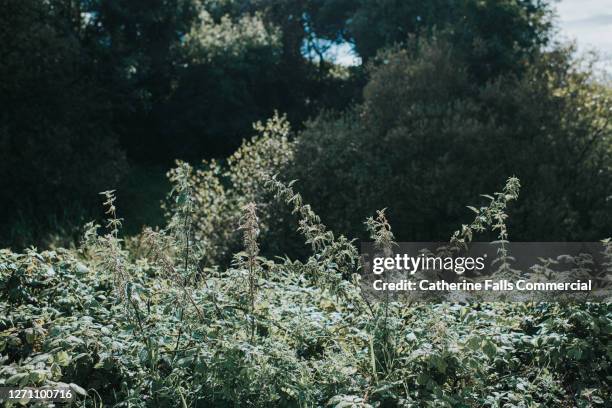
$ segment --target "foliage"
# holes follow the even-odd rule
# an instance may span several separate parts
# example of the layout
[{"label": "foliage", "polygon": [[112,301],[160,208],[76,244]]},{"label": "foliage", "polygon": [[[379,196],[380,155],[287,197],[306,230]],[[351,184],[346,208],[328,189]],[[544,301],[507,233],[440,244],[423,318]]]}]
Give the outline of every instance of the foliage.
[{"label": "foliage", "polygon": [[42,236],[59,222],[67,228],[81,223],[80,216],[93,214],[87,211],[95,200],[95,192],[116,184],[126,170],[125,158],[117,143],[117,136],[110,125],[111,115],[106,97],[100,83],[90,73],[92,62],[83,56],[84,51],[76,37],[76,30],[64,16],[62,7],[53,7],[45,1],[3,1],[0,7],[0,76],[4,79],[0,85],[0,149],[2,156],[0,164],[0,225],[3,233],[0,239],[0,247],[10,243],[22,246]]},{"label": "foliage", "polygon": [[[186,162],[177,162],[177,166],[167,174],[174,187],[168,198],[166,206],[173,225],[181,225],[185,217],[180,214],[184,210],[186,200],[193,200],[190,216],[195,241],[201,246],[200,252],[206,256],[205,262],[208,266],[228,262],[239,247],[240,243],[240,234],[236,229],[242,216],[244,206],[251,202],[268,203],[258,209],[260,222],[259,227],[262,236],[267,236],[271,225],[281,225],[286,223],[278,206],[271,202],[267,193],[263,188],[264,181],[271,175],[281,171],[290,163],[293,156],[292,143],[289,139],[290,128],[286,118],[277,114],[264,124],[256,123],[254,127],[258,134],[241,146],[227,161],[225,165],[215,160],[204,160],[200,168],[195,169]],[[268,244],[277,245],[283,240],[281,229]]]},{"label": "foliage", "polygon": [[481,191],[488,191],[501,182],[499,174],[515,174],[523,181],[523,197],[509,226],[517,240],[592,240],[608,233],[612,224],[608,185],[612,183],[612,164],[609,153],[612,132],[609,121],[610,93],[592,81],[588,71],[578,69],[570,50],[561,48],[541,54],[522,76],[503,75],[482,85],[473,80],[466,62],[451,43],[436,37],[429,40],[419,40],[406,47],[381,54],[377,63],[371,65],[370,79],[364,90],[364,103],[343,114],[325,113],[309,123],[296,141],[294,166],[288,170],[291,178],[301,179],[303,195],[334,229],[358,237],[360,219],[383,207],[388,207],[399,240],[443,240],[462,219],[464,203]]},{"label": "foliage", "polygon": [[[284,105],[281,95],[274,89],[279,78],[279,68],[281,61],[281,52],[278,28],[266,26],[260,14],[245,14],[234,18],[226,14],[217,21],[204,9],[185,37],[181,48],[185,59],[185,65],[178,78],[178,85],[159,113],[170,119],[161,126],[162,133],[174,136],[164,141],[167,150],[175,157],[192,160],[199,160],[203,157],[222,157],[239,147],[251,124],[272,114],[274,109]],[[227,120],[229,114],[233,119]]]},{"label": "foliage", "polygon": [[[74,226],[96,214],[95,192],[117,186],[124,174],[133,167],[126,167],[126,156],[134,168],[162,166],[166,168],[177,158],[194,161],[203,158],[224,157],[238,148],[254,122],[271,116],[275,109],[282,109],[298,127],[303,120],[325,106],[342,107],[359,88],[345,70],[344,76],[337,75],[333,65],[317,66],[284,45],[285,28],[269,18],[269,9],[263,4],[251,5],[244,2],[186,0],[75,0],[22,1],[8,0],[1,3],[1,74],[0,159],[2,209],[0,243],[19,248],[34,243],[47,245],[47,234],[52,232],[68,243]],[[149,224],[156,222],[156,213],[150,212]],[[133,230],[141,228],[140,224],[128,226]]]},{"label": "foliage", "polygon": [[201,58],[210,61],[217,57],[236,58],[242,58],[249,48],[260,49],[270,47],[275,50],[278,46],[278,30],[268,30],[264,24],[260,15],[245,15],[240,17],[235,24],[228,15],[224,15],[217,24],[206,10],[202,10],[199,20],[199,24],[191,29],[185,40],[187,51],[193,54],[193,62],[199,62]]},{"label": "foliage", "polygon": [[98,0],[91,2],[77,2],[88,15],[86,44],[101,60],[97,70],[109,85],[109,92],[112,96],[117,126],[122,136],[122,143],[131,158],[139,162],[167,164],[177,157],[186,160],[226,156],[237,148],[253,122],[269,117],[275,109],[282,108],[298,124],[319,106],[315,101],[323,100],[330,85],[340,86],[344,81],[334,79],[324,71],[320,72],[299,54],[297,58],[287,50],[282,41],[285,27],[277,24],[267,16],[268,9],[264,4],[252,5],[248,2],[207,1],[191,0],[121,1]]},{"label": "foliage", "polygon": [[[347,20],[347,35],[354,40],[358,53],[367,60],[376,56],[379,50],[405,42],[410,35],[428,35],[436,29],[458,48],[459,52],[466,54],[469,67],[479,80],[488,78],[505,71],[516,71],[521,69],[521,65],[530,60],[530,54],[541,46],[546,44],[549,38],[551,19],[550,3],[546,1],[533,0],[515,1],[483,1],[471,0],[453,3],[442,1],[396,1],[392,0],[378,1],[365,0],[356,2],[353,13]],[[370,21],[377,21],[374,30]]]},{"label": "foliage", "polygon": [[483,1],[475,0],[452,2],[441,0],[420,1],[416,0],[337,0],[288,2],[274,1],[246,1],[252,8],[265,10],[269,19],[283,28],[285,47],[297,48],[304,46],[315,54],[319,60],[325,59],[326,51],[334,44],[350,44],[357,55],[367,62],[374,58],[380,50],[406,43],[410,38],[419,37],[427,38],[435,32],[457,47],[458,52],[464,55],[470,71],[478,82],[484,82],[502,73],[521,73],[537,51],[550,42],[553,12],[550,1],[532,0]]},{"label": "foliage", "polygon": [[[95,214],[94,192],[117,186],[129,214],[128,231],[139,230],[143,224],[158,224],[159,212],[139,208],[140,202],[157,200],[161,177],[141,177],[140,168],[169,167],[175,158],[194,163],[202,159],[223,158],[235,151],[249,134],[251,123],[271,116],[276,109],[285,112],[294,129],[301,130],[305,121],[326,110],[342,111],[361,101],[369,65],[341,67],[331,56],[335,46],[349,47],[366,62],[375,62],[377,53],[394,46],[406,47],[411,67],[432,49],[417,50],[431,36],[440,39],[434,45],[452,49],[451,63],[465,71],[453,82],[461,87],[451,100],[464,107],[451,110],[455,123],[479,131],[496,133],[507,126],[509,134],[535,132],[544,120],[553,140],[561,132],[602,136],[608,132],[587,124],[603,118],[602,91],[587,78],[564,74],[568,59],[541,63],[541,53],[552,41],[550,1],[543,0],[466,1],[326,0],[73,0],[19,1],[2,2],[2,84],[0,100],[5,112],[0,119],[2,213],[0,241],[19,249],[30,243],[47,245],[51,231],[55,241],[70,245],[75,225]],[[591,188],[584,185],[604,159],[589,155],[592,168],[579,177],[568,175],[578,188],[554,220],[568,218],[569,224],[558,228],[565,230],[579,224],[583,230],[606,223],[607,207],[596,193],[610,181],[604,176],[595,178],[597,186]],[[444,106],[443,86],[431,75],[431,87],[421,86],[425,101],[418,94],[412,102]],[[452,202],[445,225],[457,222],[457,204],[473,192],[491,189],[500,179],[486,181]],[[335,224],[359,225],[361,219],[384,203],[364,202],[357,218]],[[313,179],[305,182],[304,192],[326,219],[330,213],[311,196]],[[549,234],[551,220],[535,217],[533,229]],[[395,112],[382,99],[370,98],[370,107],[380,102],[379,111]],[[577,154],[563,139],[557,145],[564,155]],[[541,65],[554,65],[560,70],[551,77]],[[585,153],[596,149],[583,137]],[[397,232],[404,231],[405,222],[398,219]],[[307,171],[299,170],[294,176],[304,180]],[[350,140],[343,145],[357,146],[362,142]],[[547,177],[546,183],[559,184],[553,176]],[[576,222],[590,212],[592,220]],[[378,133],[367,128],[354,134]],[[360,118],[351,131],[364,126]],[[488,116],[494,117],[495,124],[487,124]],[[519,208],[517,222],[525,218]],[[349,173],[360,164],[351,163]],[[127,171],[127,182],[119,183]],[[583,102],[589,108],[577,110]]]},{"label": "foliage", "polygon": [[[146,232],[144,256],[134,258],[121,239],[113,192],[104,192],[108,217],[106,232],[98,233],[98,226],[90,225],[79,251],[0,251],[0,351],[3,363],[0,372],[0,385],[69,384],[85,406],[184,407],[263,406],[408,406],[510,406],[603,406],[610,398],[610,352],[607,341],[612,329],[612,312],[608,303],[572,305],[511,303],[451,304],[374,303],[363,296],[358,282],[359,258],[351,241],[331,233],[291,186],[269,177],[266,187],[295,211],[299,218],[299,229],[313,250],[307,261],[263,258],[258,252],[260,206],[249,204],[243,208],[240,226],[245,246],[229,269],[199,270],[189,251],[191,225],[171,223],[166,230]],[[518,194],[518,180],[510,179],[503,194],[497,194],[482,211],[505,220],[505,202]],[[380,246],[392,245],[393,235],[383,211],[366,223]],[[183,210],[177,212],[179,218],[189,219],[194,204],[183,195]]]}]

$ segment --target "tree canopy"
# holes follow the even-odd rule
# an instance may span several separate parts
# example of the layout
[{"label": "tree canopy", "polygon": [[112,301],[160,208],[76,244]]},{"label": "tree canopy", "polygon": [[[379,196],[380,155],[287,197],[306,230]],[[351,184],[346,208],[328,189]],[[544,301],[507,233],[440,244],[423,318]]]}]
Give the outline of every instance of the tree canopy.
[{"label": "tree canopy", "polygon": [[[539,0],[467,1],[329,0],[8,0],[1,2],[0,31],[1,114],[0,131],[3,209],[0,224],[5,226],[2,241],[11,244],[33,224],[42,231],[77,213],[96,215],[91,202],[97,191],[116,186],[139,184],[133,178],[146,166],[169,167],[175,158],[190,161],[228,157],[251,135],[252,123],[271,117],[275,111],[286,113],[300,145],[293,170],[311,193],[336,190],[342,198],[357,194],[364,209],[378,202],[358,186],[388,174],[400,199],[417,196],[406,211],[443,217],[442,230],[459,216],[460,207],[438,207],[428,198],[447,191],[457,206],[475,191],[460,192],[454,179],[469,177],[473,189],[488,190],[509,172],[524,173],[553,189],[533,187],[541,210],[518,222],[533,225],[526,237],[570,236],[560,231],[573,227],[573,238],[590,236],[600,225],[607,226],[605,190],[609,171],[609,124],[605,121],[609,88],[597,84],[583,67],[579,69],[571,51],[554,45],[551,3]],[[364,64],[349,67],[338,65],[327,51],[349,46]],[[344,166],[335,180],[324,176],[331,166]],[[350,223],[340,212],[330,212],[331,222]],[[553,195],[562,200],[548,213]],[[407,218],[401,228],[415,227]],[[320,205],[342,207],[341,201]],[[489,175],[492,164],[499,173]],[[542,211],[554,219],[538,216]]]}]

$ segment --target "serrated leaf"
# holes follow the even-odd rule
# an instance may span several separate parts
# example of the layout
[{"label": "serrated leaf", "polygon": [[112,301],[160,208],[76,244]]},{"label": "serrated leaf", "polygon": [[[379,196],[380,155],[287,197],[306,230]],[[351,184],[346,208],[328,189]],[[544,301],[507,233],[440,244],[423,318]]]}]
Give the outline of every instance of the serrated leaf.
[{"label": "serrated leaf", "polygon": [[16,384],[20,384],[23,379],[28,377],[30,375],[27,373],[18,373],[13,375],[6,380],[6,384],[9,385]]},{"label": "serrated leaf", "polygon": [[483,343],[482,348],[483,352],[491,359],[497,354],[497,348],[493,342],[489,340],[485,340]]}]

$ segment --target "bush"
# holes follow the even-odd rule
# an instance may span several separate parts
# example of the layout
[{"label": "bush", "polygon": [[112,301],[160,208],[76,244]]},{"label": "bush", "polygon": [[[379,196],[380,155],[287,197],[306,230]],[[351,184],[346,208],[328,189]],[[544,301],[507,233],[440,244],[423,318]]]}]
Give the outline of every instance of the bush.
[{"label": "bush", "polygon": [[462,221],[464,203],[481,191],[489,191],[501,182],[500,174],[516,174],[524,183],[523,197],[510,226],[516,240],[592,240],[606,234],[612,225],[612,210],[608,187],[612,182],[612,162],[609,154],[612,130],[606,118],[611,105],[610,92],[595,83],[588,72],[578,70],[569,50],[559,49],[540,55],[523,76],[505,75],[482,85],[472,79],[462,59],[448,43],[435,39],[414,41],[408,48],[384,52],[370,68],[370,80],[364,90],[364,103],[344,114],[324,114],[309,123],[297,139],[294,165],[289,171],[292,177],[300,180],[304,196],[334,229],[356,236],[360,219],[379,208],[388,207],[400,240],[442,240]]}]

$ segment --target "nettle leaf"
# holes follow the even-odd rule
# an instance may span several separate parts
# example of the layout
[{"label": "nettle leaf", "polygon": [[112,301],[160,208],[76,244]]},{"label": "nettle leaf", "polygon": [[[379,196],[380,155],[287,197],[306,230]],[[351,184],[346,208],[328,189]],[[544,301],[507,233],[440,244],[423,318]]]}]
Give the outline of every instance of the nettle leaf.
[{"label": "nettle leaf", "polygon": [[27,380],[29,376],[29,373],[18,373],[11,376],[6,380],[5,384],[10,385],[17,385],[15,384],[23,385]]},{"label": "nettle leaf", "polygon": [[40,384],[41,382],[47,378],[47,371],[43,370],[34,370],[29,373],[29,381],[30,381],[36,384]]},{"label": "nettle leaf", "polygon": [[29,362],[29,364],[36,364],[40,362],[44,362],[48,361],[51,357],[51,355],[46,353],[45,353],[34,356]]},{"label": "nettle leaf", "polygon": [[492,359],[496,356],[497,352],[497,348],[495,344],[492,341],[488,340],[484,340],[482,344],[482,350],[487,357],[491,359]]},{"label": "nettle leaf", "polygon": [[62,371],[59,365],[55,363],[54,362],[51,366],[50,371],[51,369],[51,376],[54,378],[61,378],[62,375]]},{"label": "nettle leaf", "polygon": [[480,338],[476,337],[472,337],[467,341],[466,345],[468,348],[474,351],[478,351],[481,350],[482,342]]},{"label": "nettle leaf", "polygon": [[59,365],[61,366],[65,366],[69,365],[71,359],[70,358],[69,354],[65,351],[61,351],[57,353],[56,353],[54,357],[54,361]]},{"label": "nettle leaf", "polygon": [[437,355],[432,355],[429,360],[431,365],[432,365],[441,373],[445,373],[448,366],[447,362],[441,356]]}]

